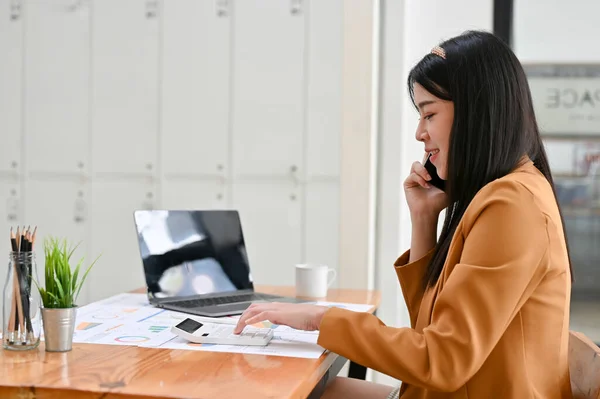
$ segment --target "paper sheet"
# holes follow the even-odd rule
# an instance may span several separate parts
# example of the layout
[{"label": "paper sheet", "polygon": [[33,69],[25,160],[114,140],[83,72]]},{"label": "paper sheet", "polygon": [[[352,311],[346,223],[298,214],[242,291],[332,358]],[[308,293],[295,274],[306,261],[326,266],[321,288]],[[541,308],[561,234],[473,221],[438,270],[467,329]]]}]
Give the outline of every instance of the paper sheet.
[{"label": "paper sheet", "polygon": [[[77,343],[85,343],[149,347],[171,349],[225,352],[308,358],[318,358],[325,350],[317,344],[318,332],[296,330],[286,326],[274,325],[267,321],[255,325],[255,327],[274,329],[274,337],[268,345],[263,347],[230,345],[200,344],[191,343],[171,333],[170,328],[183,319],[194,315],[156,308],[149,304],[146,295],[124,293],[82,307],[78,310],[73,340]],[[318,301],[313,303],[325,306],[333,306],[361,312],[370,310],[372,306],[368,305],[340,303]],[[232,316],[235,320],[240,316]]]}]

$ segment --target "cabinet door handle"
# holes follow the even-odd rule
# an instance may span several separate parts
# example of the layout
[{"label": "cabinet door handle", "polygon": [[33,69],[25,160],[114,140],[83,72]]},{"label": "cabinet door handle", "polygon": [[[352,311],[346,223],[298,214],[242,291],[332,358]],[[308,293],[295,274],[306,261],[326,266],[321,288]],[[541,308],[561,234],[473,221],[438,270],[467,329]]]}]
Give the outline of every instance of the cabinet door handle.
[{"label": "cabinet door handle", "polygon": [[215,2],[215,6],[216,14],[218,17],[227,17],[229,14],[229,0],[216,0]]},{"label": "cabinet door handle", "polygon": [[156,18],[158,11],[158,1],[156,0],[147,0],[146,3],[146,17],[147,19],[151,19]]},{"label": "cabinet door handle", "polygon": [[302,0],[290,0],[290,13],[293,15],[297,15],[301,14],[302,10]]},{"label": "cabinet door handle", "polygon": [[12,0],[10,3],[10,19],[11,21],[15,21],[19,20],[21,16],[22,4],[22,0]]},{"label": "cabinet door handle", "polygon": [[66,10],[70,12],[74,12],[83,7],[83,0],[76,0],[70,5],[65,7]]},{"label": "cabinet door handle", "polygon": [[18,220],[19,210],[19,201],[17,197],[16,190],[13,189],[11,192],[11,196],[7,199],[6,206],[7,221],[12,222],[16,221]]},{"label": "cabinet door handle", "polygon": [[153,210],[154,208],[154,203],[153,198],[154,200],[154,195],[152,191],[148,191],[146,194],[146,198],[143,202],[142,205],[142,209],[149,210]]},{"label": "cabinet door handle", "polygon": [[298,176],[298,168],[296,165],[292,165],[290,168],[290,175],[293,181],[295,186],[302,184],[302,182],[300,178]]},{"label": "cabinet door handle", "polygon": [[80,197],[75,200],[74,209],[74,221],[77,223],[81,223],[85,221],[86,219],[87,209],[87,205],[84,199]]}]

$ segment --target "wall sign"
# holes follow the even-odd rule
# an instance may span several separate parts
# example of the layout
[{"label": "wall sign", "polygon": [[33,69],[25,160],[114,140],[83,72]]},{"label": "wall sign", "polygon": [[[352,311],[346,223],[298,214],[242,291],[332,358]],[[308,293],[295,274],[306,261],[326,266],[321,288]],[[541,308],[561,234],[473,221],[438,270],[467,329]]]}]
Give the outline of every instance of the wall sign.
[{"label": "wall sign", "polygon": [[537,64],[533,65],[523,65],[528,78],[537,119],[541,133],[546,136],[556,136],[579,137],[600,136],[600,64]]}]

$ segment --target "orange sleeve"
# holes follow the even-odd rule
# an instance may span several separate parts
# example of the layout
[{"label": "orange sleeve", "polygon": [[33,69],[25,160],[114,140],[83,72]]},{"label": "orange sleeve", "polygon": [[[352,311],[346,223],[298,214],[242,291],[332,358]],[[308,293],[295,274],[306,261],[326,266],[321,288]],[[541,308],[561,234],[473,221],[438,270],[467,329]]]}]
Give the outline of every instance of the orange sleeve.
[{"label": "orange sleeve", "polygon": [[394,264],[395,268],[410,318],[412,328],[414,328],[420,305],[425,291],[422,282],[427,267],[433,255],[433,249],[421,258],[413,262],[409,263],[410,255],[410,250],[406,252],[398,258]]},{"label": "orange sleeve", "polygon": [[387,374],[409,384],[437,391],[454,391],[463,385],[477,372],[524,302],[541,280],[547,268],[548,233],[546,216],[539,210],[530,192],[518,182],[497,181],[484,189],[463,219],[462,237],[464,244],[460,260],[445,281],[433,307],[431,323],[421,333],[409,328],[396,328],[387,326],[374,315],[333,308],[326,312],[321,322],[318,344],[362,365]]}]

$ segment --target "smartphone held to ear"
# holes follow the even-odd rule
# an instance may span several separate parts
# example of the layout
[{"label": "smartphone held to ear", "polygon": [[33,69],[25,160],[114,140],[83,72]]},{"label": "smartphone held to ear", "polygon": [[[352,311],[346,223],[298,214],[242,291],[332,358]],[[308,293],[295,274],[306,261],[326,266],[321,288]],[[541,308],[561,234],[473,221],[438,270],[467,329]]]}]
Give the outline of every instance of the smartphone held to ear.
[{"label": "smartphone held to ear", "polygon": [[427,182],[429,183],[435,187],[443,191],[445,191],[445,181],[438,176],[436,168],[432,163],[430,160],[431,156],[431,152],[428,156],[424,166],[431,177],[431,180]]}]

